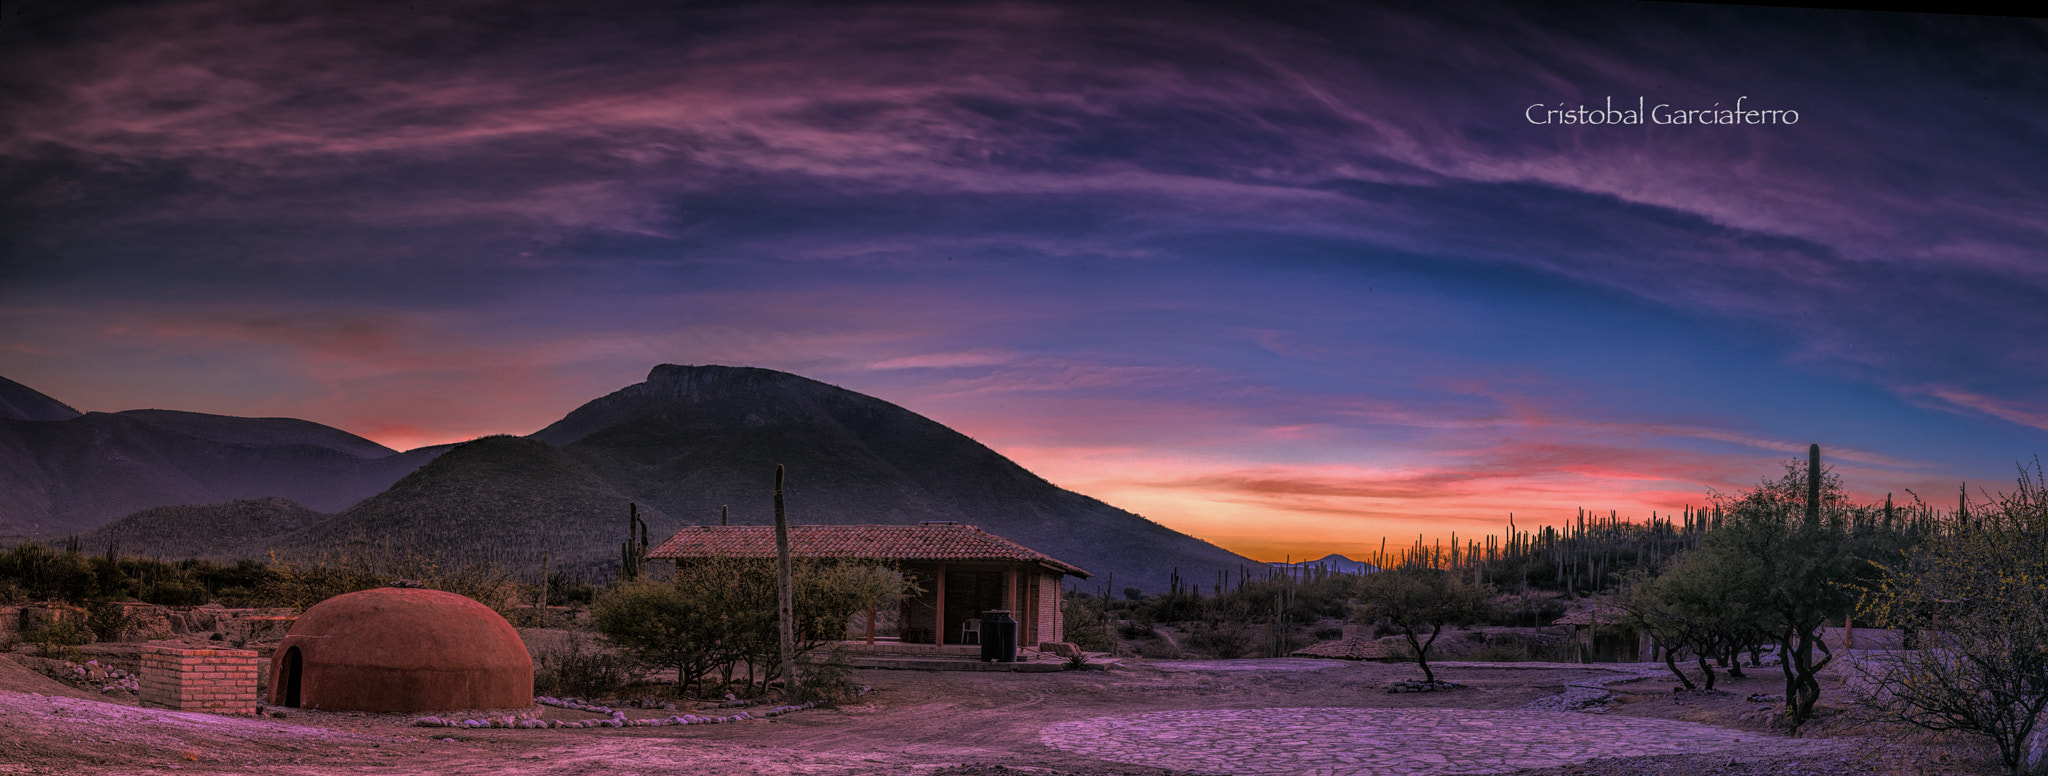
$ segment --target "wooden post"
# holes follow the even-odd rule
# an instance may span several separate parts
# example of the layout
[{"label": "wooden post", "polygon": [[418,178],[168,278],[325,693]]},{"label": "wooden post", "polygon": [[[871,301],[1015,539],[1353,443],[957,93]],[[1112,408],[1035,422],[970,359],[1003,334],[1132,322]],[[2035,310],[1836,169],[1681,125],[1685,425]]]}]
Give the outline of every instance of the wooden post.
[{"label": "wooden post", "polygon": [[945,586],[946,570],[945,563],[937,564],[937,579],[936,583],[934,642],[938,652],[943,652],[945,628],[945,613],[944,609],[946,594]]},{"label": "wooden post", "polygon": [[774,505],[778,561],[779,642],[781,663],[786,687],[785,702],[801,702],[802,691],[795,672],[794,645],[795,641],[791,560],[783,494],[784,468],[778,463],[775,476]]},{"label": "wooden post", "polygon": [[875,642],[875,619],[877,614],[876,607],[871,604],[868,608],[867,613],[866,630],[865,635],[867,645],[872,646]]},{"label": "wooden post", "polygon": [[1023,617],[1024,613],[1020,605],[1018,572],[1014,565],[1007,568],[1005,572],[1005,594],[1006,608],[1010,609],[1017,623],[1015,636],[1013,644],[1020,639],[1023,626]]}]

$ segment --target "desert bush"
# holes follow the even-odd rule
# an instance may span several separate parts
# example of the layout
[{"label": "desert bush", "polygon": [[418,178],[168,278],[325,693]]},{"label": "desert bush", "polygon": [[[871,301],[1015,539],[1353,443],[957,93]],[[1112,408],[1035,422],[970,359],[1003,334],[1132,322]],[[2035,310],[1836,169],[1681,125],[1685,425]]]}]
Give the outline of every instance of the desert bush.
[{"label": "desert bush", "polygon": [[504,566],[484,561],[450,561],[438,553],[425,552],[390,542],[353,541],[334,551],[309,555],[273,555],[267,571],[250,598],[257,605],[303,609],[337,595],[388,586],[400,580],[410,580],[431,589],[459,594],[483,603],[504,615],[510,615],[516,607],[517,584]]},{"label": "desert bush", "polygon": [[807,698],[828,705],[835,705],[852,700],[857,694],[859,687],[852,679],[851,666],[843,650],[837,643],[828,648],[806,652],[798,662],[800,684]]},{"label": "desert bush", "polygon": [[1156,659],[1179,659],[1185,656],[1181,648],[1169,641],[1161,639],[1147,643],[1139,648],[1138,655],[1145,658]]},{"label": "desert bush", "polygon": [[1086,651],[1099,652],[1113,652],[1118,645],[1116,636],[1110,627],[1106,612],[1099,599],[1080,594],[1066,596],[1062,601],[1062,614],[1066,639]]},{"label": "desert bush", "polygon": [[93,642],[93,634],[83,626],[73,620],[66,618],[45,624],[21,634],[22,642],[36,645],[38,655],[47,658],[75,659],[81,656],[76,648]]},{"label": "desert bush", "polygon": [[2022,468],[2018,492],[1972,512],[1966,500],[1940,531],[1904,560],[1888,566],[1876,589],[1862,601],[1862,617],[1915,632],[1922,648],[1882,653],[1863,663],[1863,674],[1877,689],[1870,701],[1894,719],[1936,731],[1957,731],[1990,739],[2009,774],[2048,773],[2048,751],[2038,726],[2048,703],[2048,484],[2042,480],[2038,460],[2032,475]]},{"label": "desert bush", "polygon": [[534,685],[537,693],[560,696],[598,696],[616,694],[641,675],[631,661],[594,643],[586,636],[573,632],[562,644],[537,650],[534,661]]},{"label": "desert bush", "polygon": [[85,625],[97,641],[112,642],[123,641],[134,626],[133,618],[128,614],[126,607],[112,604],[104,604],[90,608]]},{"label": "desert bush", "polygon": [[[750,688],[764,692],[780,672],[780,643],[775,562],[765,559],[719,557],[681,564],[669,583],[642,580],[619,583],[596,599],[591,609],[592,623],[611,643],[644,665],[678,669],[678,691],[686,691],[715,669],[729,682],[737,665],[748,667]],[[800,656],[843,638],[849,620],[855,612],[892,603],[913,588],[898,572],[877,565],[796,559],[792,569],[796,624],[796,651]]]},{"label": "desert bush", "polygon": [[1572,652],[1568,643],[1561,640],[1537,640],[1518,638],[1488,639],[1485,644],[1461,657],[1462,660],[1477,662],[1572,662]]},{"label": "desert bush", "polygon": [[1566,615],[1569,609],[1569,603],[1560,596],[1549,594],[1519,594],[1494,597],[1478,621],[1480,624],[1503,627],[1543,627]]},{"label": "desert bush", "polygon": [[1223,621],[1198,623],[1182,641],[1186,648],[1221,659],[1233,659],[1245,656],[1253,649],[1254,640],[1245,623]]}]

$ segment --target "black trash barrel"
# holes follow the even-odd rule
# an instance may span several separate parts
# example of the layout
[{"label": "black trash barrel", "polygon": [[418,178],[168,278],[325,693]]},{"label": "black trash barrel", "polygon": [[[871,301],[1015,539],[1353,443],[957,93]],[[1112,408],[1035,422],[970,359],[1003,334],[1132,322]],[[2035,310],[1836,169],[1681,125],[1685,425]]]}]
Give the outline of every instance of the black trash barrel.
[{"label": "black trash barrel", "polygon": [[980,636],[982,661],[1015,662],[1017,658],[1017,623],[1006,609],[987,612],[983,615]]}]

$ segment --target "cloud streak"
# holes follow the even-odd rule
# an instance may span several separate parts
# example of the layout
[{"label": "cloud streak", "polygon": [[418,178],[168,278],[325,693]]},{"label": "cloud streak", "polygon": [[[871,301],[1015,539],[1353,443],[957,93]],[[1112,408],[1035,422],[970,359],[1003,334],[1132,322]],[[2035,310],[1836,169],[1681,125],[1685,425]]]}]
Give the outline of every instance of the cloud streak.
[{"label": "cloud streak", "polygon": [[[1555,9],[1480,2],[1414,7],[1051,3],[756,5],[728,9],[478,1],[423,9],[283,7],[244,0],[165,0],[78,10],[38,10],[0,36],[0,373],[104,410],[174,402],[208,411],[304,415],[401,445],[533,429],[663,362],[751,364],[800,371],[931,414],[1077,487],[1211,520],[1264,509],[1351,519],[1447,520],[1524,498],[1556,507],[1621,492],[1641,508],[1730,482],[1813,438],[1858,475],[1922,483],[2002,466],[2042,443],[2046,296],[2048,127],[2037,110],[2048,29],[2014,20],[1586,2]],[[1536,127],[1522,117],[1529,104],[1601,104],[1608,98],[1695,107],[1732,102],[1800,110],[1795,126]],[[1427,506],[1439,489],[1465,493],[1452,507]]]}]

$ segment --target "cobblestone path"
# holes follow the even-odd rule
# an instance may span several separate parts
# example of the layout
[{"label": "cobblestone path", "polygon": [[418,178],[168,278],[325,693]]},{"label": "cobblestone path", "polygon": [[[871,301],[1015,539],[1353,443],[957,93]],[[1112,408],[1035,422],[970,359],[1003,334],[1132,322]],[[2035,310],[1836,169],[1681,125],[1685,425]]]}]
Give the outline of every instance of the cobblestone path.
[{"label": "cobblestone path", "polygon": [[1434,709],[1279,708],[1273,709],[1178,711],[1094,718],[1051,725],[1041,730],[1041,741],[1051,747],[1111,761],[1195,772],[1247,776],[1304,776],[1482,774],[1562,765],[1606,757],[1691,753],[1739,749],[1774,740],[1768,737],[1683,721],[1602,716],[1560,712]]}]

